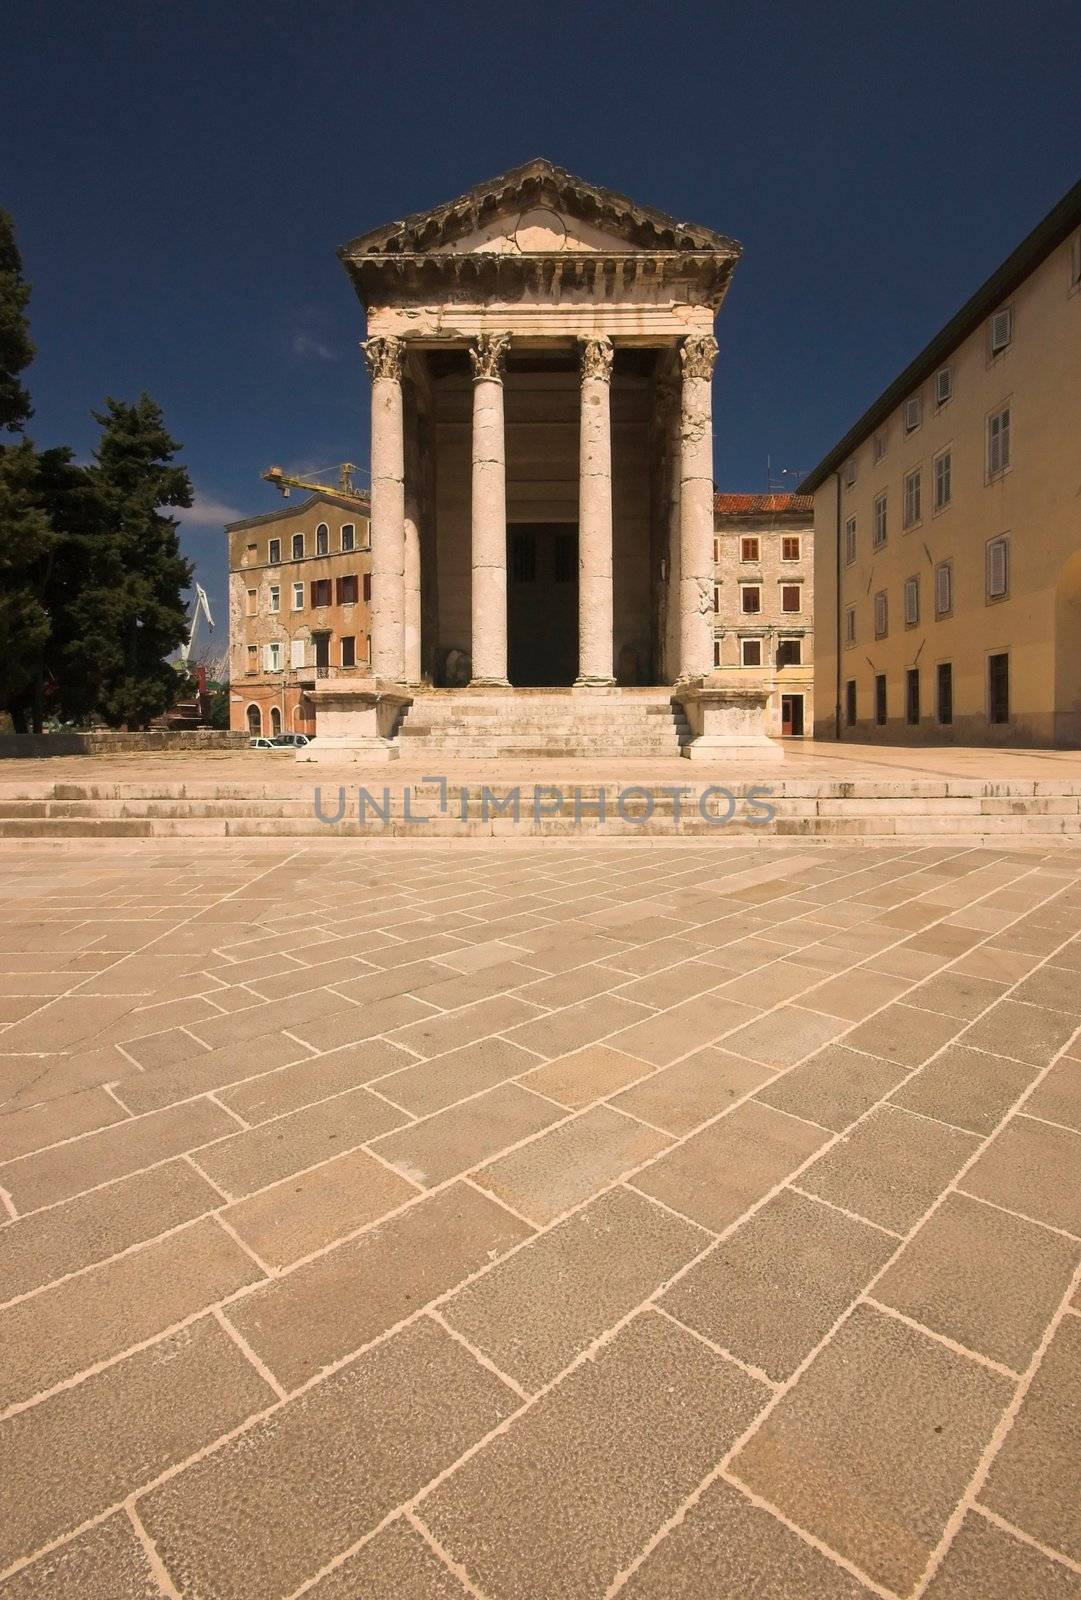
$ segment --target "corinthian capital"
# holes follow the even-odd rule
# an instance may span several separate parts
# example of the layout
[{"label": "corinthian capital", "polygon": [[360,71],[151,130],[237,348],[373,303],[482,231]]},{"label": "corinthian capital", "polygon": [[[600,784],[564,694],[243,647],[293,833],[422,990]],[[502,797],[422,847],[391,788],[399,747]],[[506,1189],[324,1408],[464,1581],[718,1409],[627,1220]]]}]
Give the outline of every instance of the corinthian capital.
[{"label": "corinthian capital", "polygon": [[510,342],[510,335],[503,333],[480,334],[470,351],[474,380],[486,379],[499,381],[503,379],[506,357]]},{"label": "corinthian capital", "polygon": [[717,341],[712,334],[685,337],[680,348],[680,355],[684,377],[707,379],[711,378],[718,351]]},{"label": "corinthian capital", "polygon": [[606,337],[581,339],[581,375],[583,379],[589,378],[610,381],[614,354],[611,340]]},{"label": "corinthian capital", "polygon": [[397,381],[401,381],[404,344],[401,338],[394,336],[377,336],[367,339],[362,345],[370,376],[373,381],[379,378],[388,378]]}]

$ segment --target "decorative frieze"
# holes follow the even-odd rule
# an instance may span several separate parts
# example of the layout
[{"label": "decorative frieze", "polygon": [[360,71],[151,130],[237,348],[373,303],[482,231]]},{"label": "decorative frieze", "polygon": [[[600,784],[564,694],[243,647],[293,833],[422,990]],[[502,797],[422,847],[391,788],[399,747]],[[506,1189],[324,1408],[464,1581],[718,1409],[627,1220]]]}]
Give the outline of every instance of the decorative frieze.
[{"label": "decorative frieze", "polygon": [[397,382],[401,381],[404,350],[404,340],[395,336],[376,336],[363,341],[362,345],[371,379],[389,378]]},{"label": "decorative frieze", "polygon": [[606,382],[610,381],[614,354],[612,341],[606,337],[581,339],[581,375],[583,379],[597,379]]},{"label": "decorative frieze", "polygon": [[501,382],[504,376],[506,356],[510,343],[510,335],[505,333],[485,333],[479,335],[470,350],[474,380],[489,380]]},{"label": "decorative frieze", "polygon": [[718,353],[718,344],[712,334],[687,336],[680,345],[680,355],[684,377],[710,380]]}]

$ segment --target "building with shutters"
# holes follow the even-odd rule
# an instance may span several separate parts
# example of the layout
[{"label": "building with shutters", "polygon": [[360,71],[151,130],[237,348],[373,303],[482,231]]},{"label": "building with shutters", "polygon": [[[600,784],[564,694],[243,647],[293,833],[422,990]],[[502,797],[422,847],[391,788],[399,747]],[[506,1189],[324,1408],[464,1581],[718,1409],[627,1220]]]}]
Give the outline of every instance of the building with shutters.
[{"label": "building with shutters", "polygon": [[325,493],[313,495],[293,507],[228,524],[230,669],[230,728],[268,737],[293,732],[315,735],[314,687],[320,678],[366,676],[370,670],[370,526],[368,498]]},{"label": "building with shutters", "polygon": [[816,626],[815,733],[818,738],[1034,746],[1081,744],[1081,490],[1078,419],[1081,414],[1081,188],[1077,184],[870,407],[800,486],[814,497],[816,544]]},{"label": "building with shutters", "polygon": [[812,497],[788,493],[717,493],[714,497],[714,673],[756,683],[767,689],[766,730],[771,736],[810,737],[813,730],[814,641],[814,543]]}]

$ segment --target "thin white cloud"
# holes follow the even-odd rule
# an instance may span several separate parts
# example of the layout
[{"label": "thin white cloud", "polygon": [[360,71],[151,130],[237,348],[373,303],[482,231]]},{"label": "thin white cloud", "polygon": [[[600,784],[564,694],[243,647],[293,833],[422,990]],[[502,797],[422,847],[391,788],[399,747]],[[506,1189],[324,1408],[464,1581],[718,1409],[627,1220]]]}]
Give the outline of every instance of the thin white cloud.
[{"label": "thin white cloud", "polygon": [[183,527],[189,528],[212,527],[220,528],[227,523],[239,520],[252,513],[239,510],[211,496],[203,494],[196,489],[193,498],[193,505],[189,508],[172,508],[172,514]]},{"label": "thin white cloud", "polygon": [[292,338],[292,349],[294,354],[304,359],[313,358],[326,362],[335,362],[341,358],[341,353],[318,338],[305,332],[298,332]]}]

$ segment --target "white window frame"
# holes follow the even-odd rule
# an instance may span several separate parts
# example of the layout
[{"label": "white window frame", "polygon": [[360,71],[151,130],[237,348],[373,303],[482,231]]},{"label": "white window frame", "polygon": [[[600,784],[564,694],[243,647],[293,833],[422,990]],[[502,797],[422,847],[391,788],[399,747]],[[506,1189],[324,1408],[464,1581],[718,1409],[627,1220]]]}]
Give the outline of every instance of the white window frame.
[{"label": "white window frame", "polygon": [[[740,535],[740,564],[759,565],[761,560],[761,541],[759,535]],[[753,540],[756,552],[752,557],[744,554],[744,540]]]},{"label": "white window frame", "polygon": [[856,559],[857,545],[857,518],[853,516],[846,519],[844,534],[844,565],[853,565]]},{"label": "white window frame", "polygon": [[[781,561],[788,564],[799,563],[802,559],[802,543],[801,536],[790,534],[781,534]],[[796,551],[795,555],[786,556],[784,550],[786,541],[795,541]]]},{"label": "white window frame", "polygon": [[888,506],[887,493],[883,491],[875,497],[873,504],[873,522],[872,545],[875,550],[883,548],[888,540]]},{"label": "white window frame", "polygon": [[264,663],[266,672],[279,672],[283,670],[281,645],[280,641],[270,641],[265,646]]},{"label": "white window frame", "polygon": [[[802,599],[803,591],[802,583],[787,581],[782,581],[780,585],[780,608],[782,615],[787,616],[801,615],[803,611]],[[785,592],[795,590],[799,604],[795,608],[787,607],[784,603]]]},{"label": "white window frame", "polygon": [[[740,637],[740,658],[741,666],[761,668],[764,664],[763,655],[763,641],[760,635],[753,637]],[[746,661],[747,646],[757,647],[759,657],[758,661]]]},{"label": "white window frame", "polygon": [[908,531],[922,523],[922,468],[918,467],[903,475],[903,488],[902,530]]},{"label": "white window frame", "polygon": [[274,566],[280,565],[281,560],[281,542],[280,538],[273,538],[268,541],[268,564]]},{"label": "white window frame", "polygon": [[933,511],[937,513],[948,508],[952,501],[952,449],[947,448],[936,455],[933,459]]},{"label": "white window frame", "polygon": [[935,568],[935,616],[940,619],[951,615],[953,608],[953,575],[952,560],[947,560],[937,564]]},{"label": "white window frame", "polygon": [[843,480],[846,488],[851,487],[855,484],[857,477],[857,465],[855,456],[851,456],[845,463],[843,471]]},{"label": "white window frame", "polygon": [[305,585],[302,580],[292,582],[292,592],[291,609],[295,612],[304,610]]},{"label": "white window frame", "polygon": [[355,524],[350,523],[341,525],[340,532],[340,548],[343,553],[349,553],[354,551],[356,547],[356,535]]},{"label": "white window frame", "polygon": [[920,583],[918,574],[905,579],[904,590],[904,601],[905,623],[906,627],[913,627],[918,625],[920,620]]},{"label": "white window frame", "polygon": [[[779,656],[782,645],[796,645],[799,657],[799,661],[784,665],[802,666],[802,636],[797,635],[782,635],[777,638],[775,652],[775,665]],[[785,670],[783,666],[777,670]]]},{"label": "white window frame", "polygon": [[330,531],[327,523],[319,523],[315,531],[315,553],[317,557],[330,555]]},{"label": "white window frame", "polygon": [[[760,615],[762,611],[762,585],[758,583],[740,583],[740,614],[745,615]],[[745,601],[747,594],[753,591],[758,595],[758,606],[752,609],[747,608]]]},{"label": "white window frame", "polygon": [[846,648],[854,645],[856,640],[856,606],[849,606],[845,608],[844,637],[844,643]]},{"label": "white window frame", "polygon": [[989,320],[989,350],[992,359],[1004,352],[1013,341],[1013,305],[1007,305],[994,312]]},{"label": "white window frame", "polygon": [[986,417],[986,474],[989,483],[1010,470],[1012,462],[1012,402],[1007,402]]},{"label": "white window frame", "polygon": [[938,370],[934,379],[934,387],[936,407],[940,408],[949,402],[953,395],[953,380],[952,367],[946,365]]},{"label": "white window frame", "polygon": [[[295,533],[291,536],[291,560],[304,559],[305,551],[305,536],[303,532]],[[297,547],[298,540],[299,542],[299,554]]]},{"label": "white window frame", "polygon": [[280,604],[281,596],[280,585],[270,585],[268,588],[268,599],[269,611],[272,613],[279,613],[281,608]]},{"label": "white window frame", "polygon": [[340,638],[339,643],[339,656],[340,664],[343,669],[347,668],[347,664],[345,660],[345,644],[348,638],[353,644],[353,661],[350,665],[354,668],[358,663],[358,658],[355,635],[347,635]]},{"label": "white window frame", "polygon": [[872,451],[872,461],[875,466],[886,456],[888,445],[888,435],[886,430],[881,430],[873,436]]},{"label": "white window frame", "polygon": [[1007,598],[1009,594],[1009,535],[999,535],[987,541],[986,550],[986,603],[996,603]]},{"label": "white window frame", "polygon": [[903,414],[903,424],[906,435],[911,434],[918,430],[922,424],[922,395],[918,394],[910,397],[905,403]]},{"label": "white window frame", "polygon": [[885,589],[875,592],[874,599],[874,635],[876,639],[883,639],[888,637],[889,631],[888,604],[888,593]]}]

